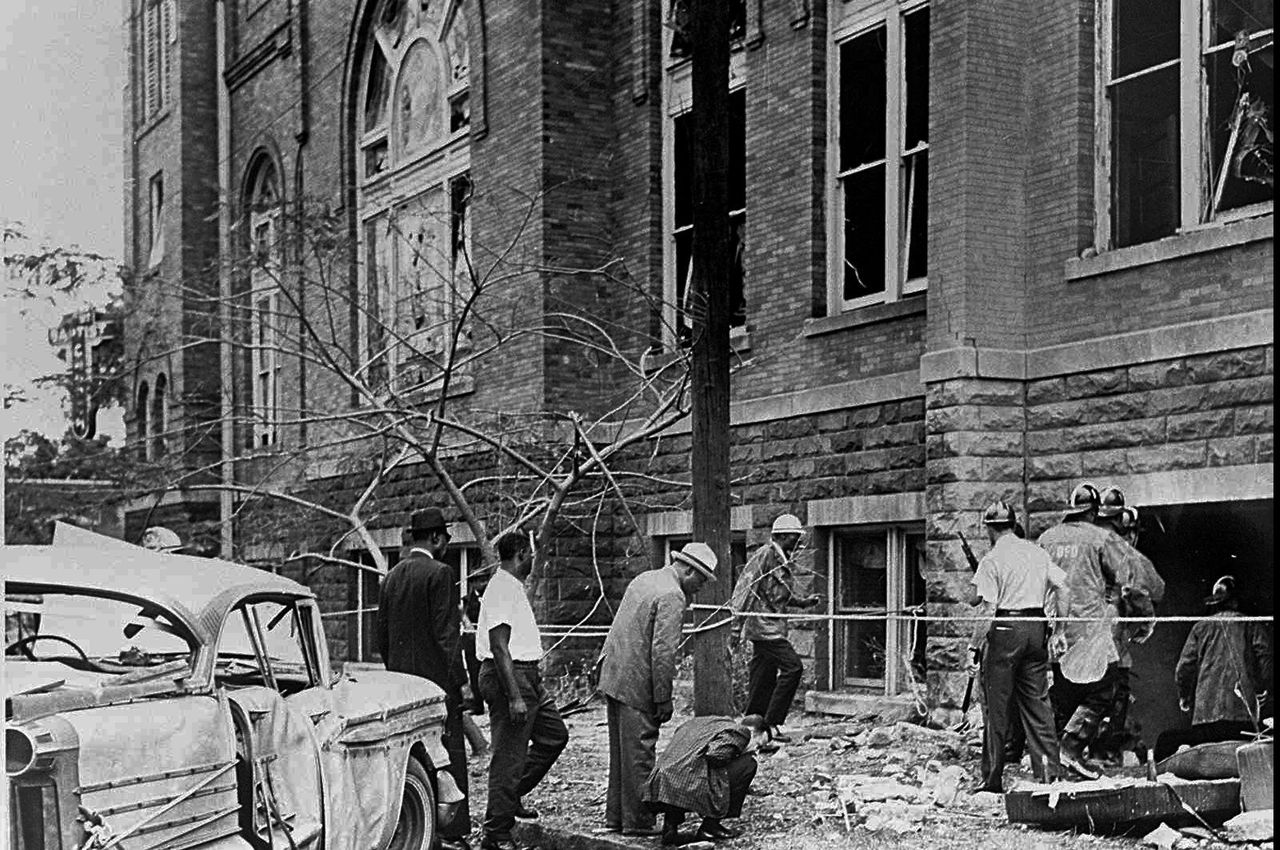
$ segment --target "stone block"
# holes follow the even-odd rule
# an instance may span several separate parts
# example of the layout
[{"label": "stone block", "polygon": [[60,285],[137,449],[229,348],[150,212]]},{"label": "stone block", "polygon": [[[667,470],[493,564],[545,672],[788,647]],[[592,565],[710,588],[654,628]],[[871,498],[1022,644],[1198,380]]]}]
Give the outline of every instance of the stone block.
[{"label": "stone block", "polygon": [[1183,443],[1173,443],[1155,446],[1147,446],[1132,448],[1127,451],[1127,460],[1131,472],[1136,474],[1179,469],[1200,468],[1206,464],[1206,452],[1205,441],[1194,441]]},{"label": "stone block", "polygon": [[1044,404],[1063,400],[1066,396],[1065,379],[1060,377],[1035,380],[1028,383],[1026,389],[1026,400],[1028,405]]},{"label": "stone block", "polygon": [[981,457],[981,466],[985,481],[1021,482],[1025,471],[1025,461],[1023,457]]},{"label": "stone block", "polygon": [[869,405],[848,411],[847,416],[848,426],[852,428],[868,428],[880,424],[882,409],[880,405]]},{"label": "stone block", "polygon": [[882,471],[889,468],[889,449],[877,449],[876,450],[855,452],[847,455],[844,459],[846,472],[852,475],[858,475]]},{"label": "stone block", "polygon": [[1192,381],[1199,383],[1210,383],[1225,380],[1249,377],[1264,374],[1266,363],[1264,348],[1253,348],[1188,357],[1186,363]]},{"label": "stone block", "polygon": [[1044,482],[1030,481],[1027,486],[1025,510],[1029,513],[1060,511],[1065,508],[1070,491],[1076,482],[1069,481],[1061,482]]},{"label": "stone block", "polygon": [[924,419],[925,411],[925,401],[923,397],[903,400],[899,402],[899,416],[902,421],[919,421]]},{"label": "stone block", "polygon": [[863,437],[865,432],[861,429],[838,432],[830,435],[831,444],[834,452],[843,453],[862,450],[864,444]]},{"label": "stone block", "polygon": [[1019,431],[960,431],[946,434],[946,440],[956,455],[973,457],[994,456],[1000,457],[1019,456],[1023,454],[1025,442],[1023,433]]},{"label": "stone block", "polygon": [[982,408],[968,405],[931,408],[927,411],[925,418],[927,429],[930,434],[961,430],[978,430],[981,426]]},{"label": "stone block", "polygon": [[1006,381],[991,379],[960,378],[929,385],[927,399],[929,407],[936,407],[966,404],[1019,405],[1023,403],[1023,385],[1021,381]]},{"label": "stone block", "polygon": [[[950,546],[958,555],[959,562],[964,563],[964,568],[948,570],[931,571],[925,574],[926,598],[929,602],[952,603],[966,603],[972,577],[971,573],[958,542]],[[951,564],[956,562],[955,555],[951,555]]]},{"label": "stone block", "polygon": [[1149,390],[1183,386],[1191,381],[1191,374],[1184,360],[1179,359],[1134,365],[1128,368],[1128,381],[1130,390]]},{"label": "stone block", "polygon": [[984,482],[958,482],[949,484],[931,485],[926,489],[926,506],[929,511],[981,511],[992,502],[998,499],[1015,502],[1021,485],[1003,484],[996,484]]},{"label": "stone block", "polygon": [[1138,394],[1140,402],[1149,416],[1194,412],[1204,409],[1206,405],[1207,388],[1201,384],[1175,388],[1150,391]]},{"label": "stone block", "polygon": [[1259,407],[1236,408],[1235,413],[1235,434],[1241,434],[1274,433],[1274,409],[1269,406],[1257,406]]},{"label": "stone block", "polygon": [[817,430],[815,421],[808,417],[799,417],[789,419],[770,422],[766,424],[765,431],[766,439],[776,439],[781,440],[794,439],[814,434]]},{"label": "stone block", "polygon": [[815,461],[815,474],[824,477],[837,477],[842,476],[845,472],[846,467],[845,458],[837,455],[818,459]]},{"label": "stone block", "polygon": [[1265,434],[1257,436],[1256,457],[1258,463],[1274,463],[1274,438],[1272,434]]},{"label": "stone block", "polygon": [[1232,433],[1234,422],[1234,411],[1230,409],[1214,409],[1195,413],[1172,415],[1168,417],[1166,436],[1170,442],[1225,436]]},{"label": "stone block", "polygon": [[969,641],[963,638],[935,638],[929,640],[926,652],[927,670],[962,670],[967,660]]},{"label": "stone block", "polygon": [[924,442],[924,422],[910,422],[891,425],[883,425],[866,431],[864,435],[864,446],[869,449],[917,444]]},{"label": "stone block", "polygon": [[1209,407],[1228,407],[1246,405],[1256,405],[1273,401],[1273,381],[1264,377],[1221,380],[1206,387],[1205,404]]},{"label": "stone block", "polygon": [[983,459],[975,457],[952,457],[947,459],[931,460],[926,464],[926,482],[930,484],[940,484],[961,481],[980,481],[984,480],[982,464]]},{"label": "stone block", "polygon": [[815,632],[809,628],[804,630],[792,630],[790,634],[790,640],[798,655],[804,658],[813,658]]},{"label": "stone block", "polygon": [[1109,475],[1124,475],[1129,473],[1128,461],[1125,450],[1121,449],[1112,449],[1108,450],[1082,452],[1078,454],[1081,464],[1080,477],[1085,478]]},{"label": "stone block", "polygon": [[1150,419],[1134,420],[1121,423],[1105,423],[1062,430],[1064,450],[1073,451],[1147,445],[1163,442],[1165,436],[1166,423],[1164,417]]},{"label": "stone block", "polygon": [[926,436],[926,456],[928,460],[942,459],[956,456],[951,446],[947,443],[945,434],[939,434],[931,433]]},{"label": "stone block", "polygon": [[834,411],[821,414],[818,416],[816,425],[818,431],[823,433],[837,431],[844,431],[847,427],[847,417],[844,411]]},{"label": "stone block", "polygon": [[1234,437],[1209,440],[1207,448],[1208,465],[1214,467],[1253,464],[1256,457],[1256,438],[1252,436],[1238,436]]},{"label": "stone block", "polygon": [[1000,405],[989,405],[978,408],[981,425],[983,429],[996,431],[1021,430],[1026,426],[1026,408],[1021,405],[1012,406]]},{"label": "stone block", "polygon": [[1028,458],[1027,462],[1028,476],[1033,479],[1060,479],[1077,477],[1082,474],[1081,456],[1077,453],[1071,453],[1040,455],[1032,453]]},{"label": "stone block", "polygon": [[1065,376],[1065,391],[1067,399],[1076,399],[1122,392],[1127,389],[1127,369],[1122,368],[1102,370]]},{"label": "stone block", "polygon": [[962,672],[956,671],[929,670],[926,676],[926,692],[929,705],[941,708],[958,708],[963,704],[963,700],[969,679]]},{"label": "stone block", "polygon": [[799,479],[810,478],[814,476],[816,472],[816,464],[814,460],[809,458],[792,461],[788,466],[788,473],[792,479]]},{"label": "stone block", "polygon": [[761,459],[761,448],[759,444],[749,444],[747,445],[733,445],[730,449],[730,460],[732,465],[756,463]]}]

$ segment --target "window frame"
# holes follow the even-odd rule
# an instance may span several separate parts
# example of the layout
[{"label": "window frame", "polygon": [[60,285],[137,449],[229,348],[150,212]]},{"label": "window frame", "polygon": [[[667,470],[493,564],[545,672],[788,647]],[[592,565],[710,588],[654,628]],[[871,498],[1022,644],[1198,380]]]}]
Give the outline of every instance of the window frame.
[{"label": "window frame", "polygon": [[141,450],[139,454],[143,460],[151,460],[151,433],[150,429],[151,413],[151,404],[150,385],[148,381],[144,380],[139,383],[135,396],[135,418]]},{"label": "window frame", "polygon": [[[454,0],[444,8],[437,23],[404,31],[396,44],[388,44],[380,31],[381,5],[373,16],[357,82],[355,164],[357,179],[357,257],[359,288],[356,307],[359,372],[367,381],[372,374],[385,370],[386,379],[370,382],[379,393],[403,389],[401,369],[406,355],[446,353],[445,337],[429,329],[427,334],[403,333],[397,306],[407,301],[401,290],[396,220],[410,205],[439,191],[443,200],[443,240],[451,254],[450,275],[438,274],[437,285],[444,290],[438,325],[451,329],[457,314],[456,250],[469,251],[474,209],[467,194],[465,230],[461,247],[453,241],[453,187],[459,179],[470,179],[470,121],[454,129],[450,127],[454,102],[470,95],[469,76],[454,76],[447,42],[460,15],[467,32],[468,58],[471,52],[470,35],[473,25],[464,0]],[[444,131],[434,142],[403,158],[393,137],[397,128],[396,95],[410,51],[421,43],[437,63],[442,85],[441,115]],[[373,130],[365,130],[367,100],[374,59],[381,54],[386,60],[387,107],[384,119]],[[385,280],[371,281],[369,225],[385,218],[384,245],[379,255],[387,260]],[[373,358],[384,356],[370,347],[374,309],[381,315],[376,321],[384,326],[385,366],[373,367]],[[378,143],[385,143],[386,168],[366,175],[366,154]]]},{"label": "window frame", "polygon": [[163,371],[157,374],[151,394],[151,412],[149,424],[149,457],[156,459],[162,458],[167,454],[168,388],[168,381],[167,376]]},{"label": "window frame", "polygon": [[[1095,90],[1094,249],[1099,252],[1117,249],[1113,224],[1115,202],[1112,86],[1175,63],[1178,70],[1178,125],[1179,221],[1172,234],[1122,246],[1133,247],[1230,222],[1274,214],[1274,199],[1218,212],[1206,206],[1215,192],[1206,154],[1211,145],[1209,81],[1205,69],[1204,58],[1227,47],[1206,44],[1212,0],[1179,0],[1179,50],[1177,59],[1112,79],[1115,0],[1098,0],[1097,28],[1095,34]],[[1252,34],[1256,38],[1269,32],[1265,30]],[[1274,27],[1269,31],[1274,42]]]},{"label": "window frame", "polygon": [[[912,539],[925,540],[925,530],[921,522],[893,522],[827,526],[823,528],[827,561],[827,612],[835,615],[882,610],[868,606],[855,606],[845,609],[839,604],[841,587],[838,539],[843,535],[863,535],[881,532],[885,535],[886,568],[886,594],[884,610],[899,611],[907,607],[911,581],[907,571],[911,567],[910,548]],[[827,644],[828,681],[833,690],[874,690],[887,696],[907,693],[910,679],[903,664],[903,650],[911,645],[911,630],[923,628],[923,624],[900,620],[895,627],[885,619],[885,670],[883,678],[847,677],[845,669],[847,652],[842,651],[845,631],[851,623],[871,622],[832,620],[826,636]],[[927,639],[918,634],[917,641]]]},{"label": "window frame", "polygon": [[[282,269],[281,208],[283,202],[277,170],[273,161],[265,159],[256,164],[248,207],[248,248],[250,256],[249,290],[250,308],[250,379],[249,392],[252,426],[252,448],[266,449],[278,444],[280,437],[280,407],[279,400],[281,363],[278,327],[280,319],[280,277]],[[276,194],[265,202],[262,197],[269,181]]]},{"label": "window frame", "polygon": [[[677,302],[678,284],[677,280],[678,260],[675,219],[675,120],[692,112],[692,61],[686,57],[667,60],[664,75],[662,118],[662,239],[663,263],[661,308],[662,342],[664,350],[675,351],[680,348],[679,329],[680,306]],[[749,92],[745,56],[741,49],[730,53],[729,92],[731,96],[741,91]],[[746,217],[749,206],[750,184],[744,187],[744,207],[729,211],[730,227],[737,221],[741,221],[744,245]],[[744,324],[730,327],[731,345],[746,339],[749,322],[744,319]],[[668,57],[670,49],[671,27],[663,27],[663,57]],[[750,309],[750,301],[746,297],[747,275],[744,261],[743,297]],[[692,287],[692,261],[691,257],[686,296]],[[693,226],[689,224],[681,232],[691,231]]]},{"label": "window frame", "polygon": [[165,251],[164,226],[163,222],[165,205],[164,174],[163,170],[157,170],[148,180],[148,239],[147,268],[154,269],[162,261]]},{"label": "window frame", "polygon": [[139,24],[141,46],[141,112],[143,124],[163,113],[171,101],[174,47],[177,41],[177,25],[176,0],[142,0]]},{"label": "window frame", "polygon": [[[827,189],[827,315],[834,316],[872,305],[895,302],[928,291],[928,276],[907,279],[911,230],[904,187],[903,164],[910,158],[923,154],[927,159],[930,146],[929,139],[907,150],[903,145],[906,128],[906,66],[905,17],[929,8],[929,0],[885,0],[857,5],[843,0],[833,0],[829,23],[828,102]],[[840,171],[840,122],[841,116],[840,55],[843,44],[883,26],[886,33],[886,98],[884,171],[885,275],[884,290],[848,300],[844,296],[844,179],[875,164],[865,164],[846,173]],[[894,151],[897,167],[890,168],[889,151]]]}]

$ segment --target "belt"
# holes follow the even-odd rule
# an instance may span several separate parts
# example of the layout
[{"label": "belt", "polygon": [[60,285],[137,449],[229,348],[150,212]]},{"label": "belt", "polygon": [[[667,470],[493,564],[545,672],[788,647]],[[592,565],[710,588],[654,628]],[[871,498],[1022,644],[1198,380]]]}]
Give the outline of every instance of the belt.
[{"label": "belt", "polygon": [[995,612],[997,617],[1045,617],[1044,608],[1003,609],[998,607]]},{"label": "belt", "polygon": [[[538,668],[540,664],[540,661],[530,661],[512,660],[513,667],[518,668]],[[497,665],[493,658],[486,658],[480,663],[485,664]]]}]

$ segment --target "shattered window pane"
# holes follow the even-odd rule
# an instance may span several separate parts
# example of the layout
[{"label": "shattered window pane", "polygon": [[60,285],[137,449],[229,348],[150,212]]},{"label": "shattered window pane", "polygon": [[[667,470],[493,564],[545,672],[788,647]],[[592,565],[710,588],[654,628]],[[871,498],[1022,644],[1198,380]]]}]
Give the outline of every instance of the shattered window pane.
[{"label": "shattered window pane", "polygon": [[[671,29],[670,57],[676,59],[689,58],[692,54],[692,45],[689,32],[691,11],[690,0],[671,0],[665,25]],[[729,37],[731,41],[737,41],[745,37],[746,25],[747,0],[729,0]]]},{"label": "shattered window pane", "polygon": [[885,288],[885,183],[884,164],[874,166],[854,173],[842,179],[844,194],[844,243],[843,296],[848,300],[884,292]]},{"label": "shattered window pane", "polygon": [[385,124],[387,116],[387,105],[390,91],[388,67],[386,60],[380,48],[374,47],[372,56],[366,93],[364,131],[368,132],[378,129]]},{"label": "shattered window pane", "polygon": [[1178,66],[1171,66],[1112,86],[1114,150],[1113,175],[1113,241],[1118,248],[1169,236],[1179,227],[1180,211]]},{"label": "shattered window pane", "polygon": [[1113,43],[1114,60],[1112,78],[1117,79],[1171,60],[1178,60],[1180,45],[1180,0],[1116,0],[1114,16]]},{"label": "shattered window pane", "polygon": [[1274,125],[1274,58],[1273,36],[1266,36],[1267,47],[1255,46],[1255,40],[1243,35],[1237,43],[1206,56],[1206,76],[1208,87],[1208,103],[1209,173],[1211,177],[1211,214],[1274,199],[1273,177]]},{"label": "shattered window pane", "polygon": [[928,151],[922,151],[909,157],[904,165],[903,186],[906,193],[904,212],[906,227],[904,253],[906,257],[906,280],[916,280],[927,276],[928,166]]},{"label": "shattered window pane", "polygon": [[[837,613],[856,613],[866,611],[883,611],[888,601],[888,559],[887,536],[884,530],[866,532],[837,532],[835,538]],[[839,632],[839,660],[843,669],[838,672],[844,683],[884,679],[887,635],[885,621],[863,620],[849,620],[842,623]]]},{"label": "shattered window pane", "polygon": [[886,74],[885,27],[878,27],[873,31],[845,42],[840,48],[840,171],[882,160],[885,156]]},{"label": "shattered window pane", "polygon": [[1209,45],[1218,45],[1232,42],[1241,30],[1254,35],[1274,28],[1274,0],[1210,0],[1210,32],[1206,34],[1206,40]]},{"label": "shattered window pane", "polygon": [[904,148],[909,150],[926,141],[928,136],[929,98],[928,74],[929,70],[929,10],[926,8],[904,17],[905,39],[905,113]]}]

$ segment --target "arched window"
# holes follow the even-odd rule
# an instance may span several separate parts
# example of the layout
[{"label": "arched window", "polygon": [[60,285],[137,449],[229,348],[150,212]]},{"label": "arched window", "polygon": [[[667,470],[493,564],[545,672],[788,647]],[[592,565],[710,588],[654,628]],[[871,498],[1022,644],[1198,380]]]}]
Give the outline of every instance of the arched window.
[{"label": "arched window", "polygon": [[150,455],[152,459],[158,459],[164,457],[167,452],[167,376],[161,372],[156,378],[153,396],[151,404],[150,431],[150,438],[151,442]]},{"label": "arched window", "polygon": [[276,166],[268,156],[261,156],[255,164],[248,199],[249,243],[251,399],[253,424],[251,440],[254,447],[275,445],[278,436],[279,404],[280,342],[278,336],[280,309],[279,291],[281,264],[280,216],[281,202]]},{"label": "arched window", "polygon": [[383,0],[372,16],[362,60],[357,113],[362,300],[360,306],[363,373],[375,385],[410,389],[430,381],[436,370],[433,361],[450,341],[463,259],[468,247],[470,87],[469,3],[459,0]]},{"label": "arched window", "polygon": [[150,458],[150,440],[149,417],[150,400],[149,385],[144,380],[139,387],[135,407],[135,418],[138,440],[138,454],[144,460]]}]

